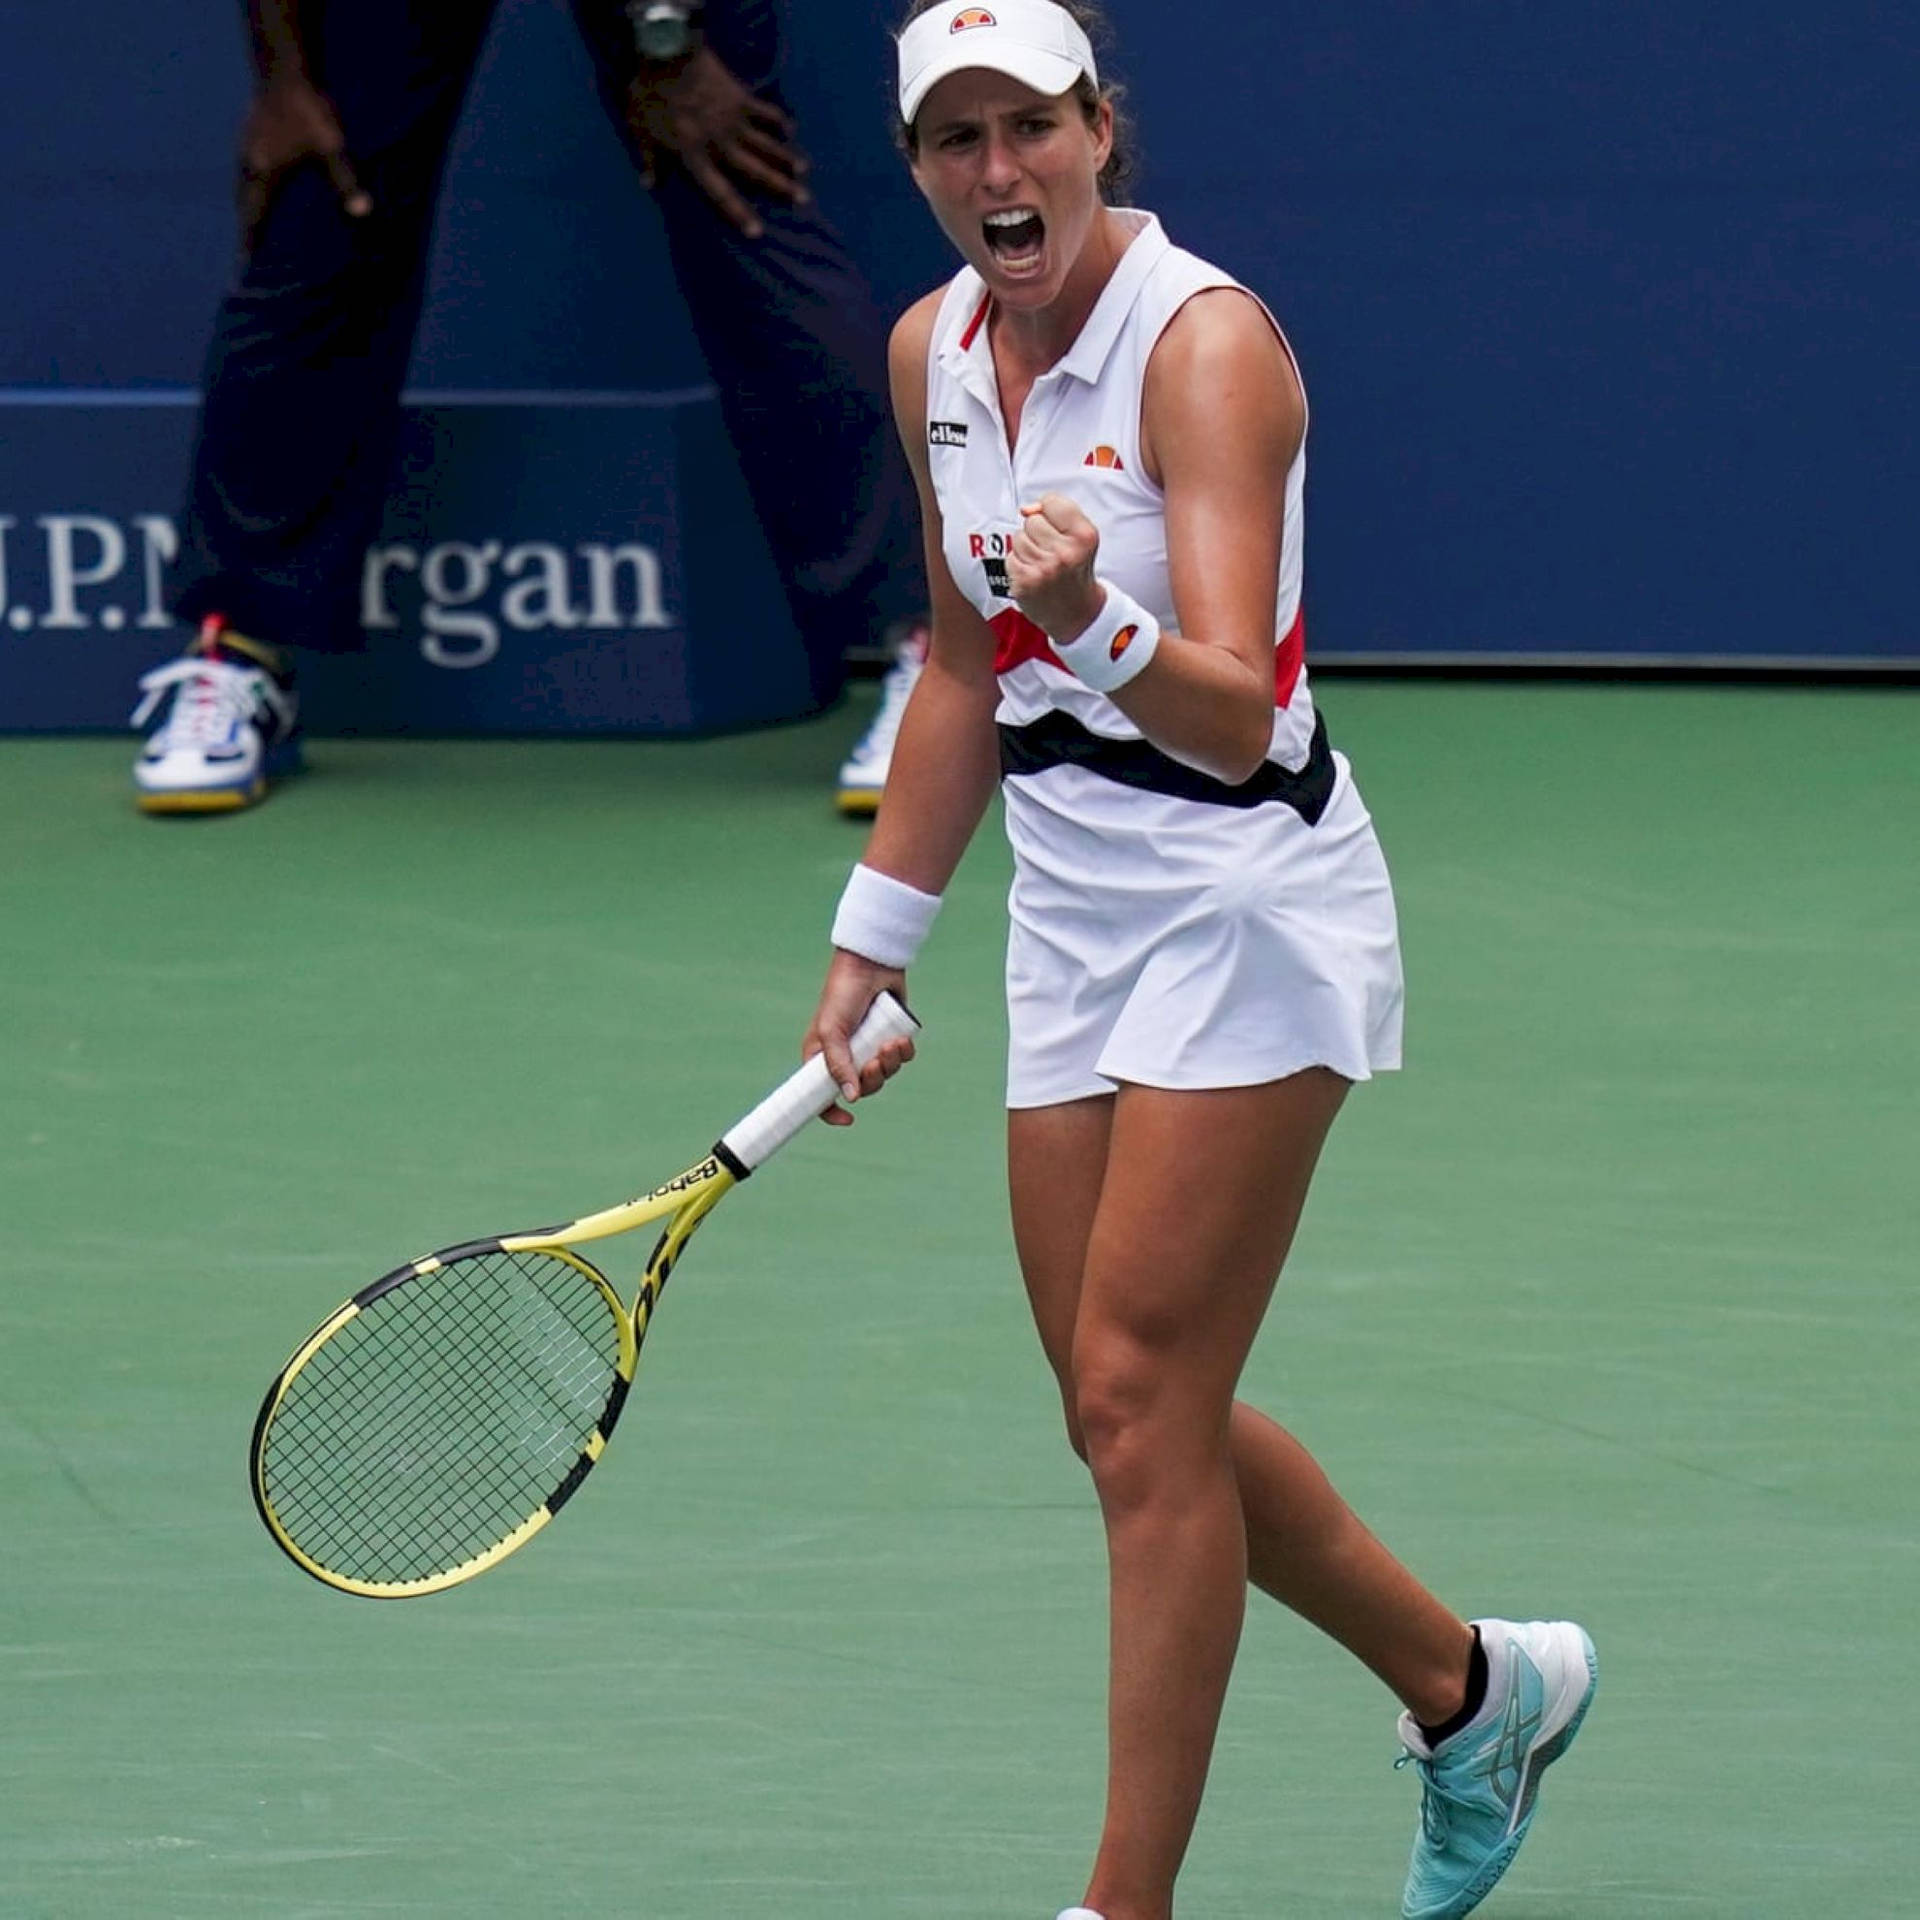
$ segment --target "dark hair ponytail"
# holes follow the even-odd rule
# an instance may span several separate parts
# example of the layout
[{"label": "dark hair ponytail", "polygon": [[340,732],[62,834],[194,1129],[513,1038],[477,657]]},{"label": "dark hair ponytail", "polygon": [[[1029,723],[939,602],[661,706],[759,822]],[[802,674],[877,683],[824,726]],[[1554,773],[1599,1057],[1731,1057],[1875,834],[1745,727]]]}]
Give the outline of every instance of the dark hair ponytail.
[{"label": "dark hair ponytail", "polygon": [[[1097,178],[1102,197],[1111,204],[1133,179],[1137,170],[1134,122],[1125,107],[1126,87],[1117,81],[1102,80],[1098,85],[1081,75],[1071,91],[1090,125],[1097,124],[1099,108],[1104,100],[1113,112],[1113,139],[1109,157]],[[1103,9],[1092,0],[1056,0],[1087,34],[1103,67],[1114,38]],[[917,139],[913,126],[896,120],[896,146],[910,158],[917,154]],[[912,0],[898,27],[901,32],[915,19],[945,0]]]}]

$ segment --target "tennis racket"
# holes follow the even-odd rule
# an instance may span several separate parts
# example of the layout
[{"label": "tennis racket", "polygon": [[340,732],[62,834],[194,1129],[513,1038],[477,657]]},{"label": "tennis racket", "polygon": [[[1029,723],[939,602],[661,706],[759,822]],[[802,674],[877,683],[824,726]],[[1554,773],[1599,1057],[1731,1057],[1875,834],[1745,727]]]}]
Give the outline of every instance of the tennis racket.
[{"label": "tennis racket", "polygon": [[[557,1227],[468,1242],[416,1259],[375,1281],[336,1310],[294,1353],[265,1395],[251,1442],[251,1482],[259,1514],[276,1542],[305,1572],[339,1591],[381,1599],[433,1594],[473,1578],[525,1544],[569,1501],[604,1450],[626,1400],[654,1311],[690,1237],[723,1196],[831,1105],[837,1094],[823,1056],[815,1056],[721,1137],[708,1156],[645,1195]],[[664,1220],[630,1310],[578,1246]],[[860,1066],[919,1024],[895,998],[883,992],[851,1039]]]}]

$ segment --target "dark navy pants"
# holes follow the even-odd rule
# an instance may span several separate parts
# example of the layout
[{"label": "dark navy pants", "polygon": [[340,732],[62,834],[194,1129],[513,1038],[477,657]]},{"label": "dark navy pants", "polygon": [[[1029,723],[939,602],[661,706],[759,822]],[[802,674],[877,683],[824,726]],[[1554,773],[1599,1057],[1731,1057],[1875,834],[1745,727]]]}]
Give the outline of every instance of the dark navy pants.
[{"label": "dark navy pants", "polygon": [[[356,616],[362,555],[379,526],[394,457],[401,391],[419,318],[435,207],[452,134],[495,0],[326,0],[310,57],[376,211],[361,221],[347,218],[320,169],[306,165],[287,180],[215,323],[174,590],[174,612],[189,623],[217,611],[243,632],[291,646],[342,652],[365,644]],[[915,504],[886,403],[885,327],[869,288],[820,210],[755,198],[765,233],[745,239],[680,171],[667,169],[656,193],[682,295],[721,393],[722,410],[808,652],[815,691],[825,699],[839,688],[844,650],[926,605]],[[706,26],[713,49],[747,85],[778,102],[779,22],[771,0],[711,0]],[[632,64],[630,30],[616,0],[573,0],[609,110],[616,114]]]}]

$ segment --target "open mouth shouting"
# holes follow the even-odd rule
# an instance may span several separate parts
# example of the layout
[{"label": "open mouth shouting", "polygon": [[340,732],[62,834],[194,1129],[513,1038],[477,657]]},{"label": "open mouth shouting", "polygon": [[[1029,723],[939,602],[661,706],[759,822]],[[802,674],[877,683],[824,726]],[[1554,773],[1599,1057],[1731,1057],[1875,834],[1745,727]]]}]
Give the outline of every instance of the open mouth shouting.
[{"label": "open mouth shouting", "polygon": [[1041,215],[1032,207],[1016,207],[987,214],[982,223],[986,244],[996,265],[1009,275],[1018,276],[1037,270],[1044,252],[1045,225]]}]

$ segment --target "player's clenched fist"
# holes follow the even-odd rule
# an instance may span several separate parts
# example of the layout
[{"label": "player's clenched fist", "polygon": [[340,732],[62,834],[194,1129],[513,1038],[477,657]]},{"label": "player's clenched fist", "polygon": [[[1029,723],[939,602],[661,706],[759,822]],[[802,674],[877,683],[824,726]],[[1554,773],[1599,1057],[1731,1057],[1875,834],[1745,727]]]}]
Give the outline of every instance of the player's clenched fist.
[{"label": "player's clenched fist", "polygon": [[1094,575],[1100,532],[1071,497],[1048,492],[1035,504],[1021,506],[1023,524],[1013,538],[1008,557],[1008,574],[1012,595],[1022,612],[1056,641],[1069,642],[1083,632],[1099,612],[1105,596]]}]

